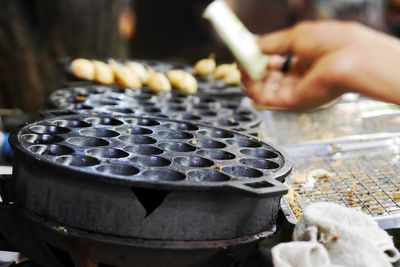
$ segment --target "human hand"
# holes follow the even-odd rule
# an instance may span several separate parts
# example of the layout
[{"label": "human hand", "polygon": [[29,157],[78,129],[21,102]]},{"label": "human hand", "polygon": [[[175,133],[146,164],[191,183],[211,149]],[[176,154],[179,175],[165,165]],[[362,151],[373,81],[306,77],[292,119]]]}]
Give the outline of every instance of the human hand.
[{"label": "human hand", "polygon": [[[257,105],[294,109],[308,109],[317,107],[336,98],[346,91],[356,92],[383,100],[400,104],[400,42],[394,38],[356,23],[348,22],[323,21],[303,22],[289,29],[259,37],[258,42],[263,52],[272,55],[268,68],[268,73],[262,80],[253,81],[243,72],[242,82],[247,93]],[[284,61],[283,55],[291,53],[294,57],[288,74],[280,72]]]}]

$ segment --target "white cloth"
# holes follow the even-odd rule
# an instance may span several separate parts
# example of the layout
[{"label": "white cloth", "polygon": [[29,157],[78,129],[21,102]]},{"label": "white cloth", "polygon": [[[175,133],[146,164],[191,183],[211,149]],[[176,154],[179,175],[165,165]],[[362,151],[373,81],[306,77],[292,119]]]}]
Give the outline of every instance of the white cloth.
[{"label": "white cloth", "polygon": [[331,262],[328,253],[323,245],[322,245],[317,242],[312,242],[298,241],[296,242],[283,243],[276,246],[272,248],[273,263],[275,267],[334,267]]},{"label": "white cloth", "polygon": [[[275,267],[286,267],[309,266],[309,267],[330,266],[369,267],[391,267],[393,263],[400,259],[400,255],[393,243],[392,237],[388,235],[385,231],[380,229],[377,223],[369,216],[359,211],[330,203],[317,203],[309,206],[305,209],[301,218],[295,228],[293,235],[293,241],[309,241],[310,245],[307,246],[301,243],[296,245],[282,244],[272,249]],[[317,250],[325,249],[329,257],[326,259],[319,259],[327,254],[321,252],[315,253],[310,253],[310,251],[317,242],[324,246]],[[316,260],[322,261],[327,265],[311,265]],[[297,255],[295,259],[288,259],[288,256],[282,257],[285,253],[288,255]],[[304,265],[295,265],[299,262],[304,262]],[[294,248],[299,251],[293,252]]]}]

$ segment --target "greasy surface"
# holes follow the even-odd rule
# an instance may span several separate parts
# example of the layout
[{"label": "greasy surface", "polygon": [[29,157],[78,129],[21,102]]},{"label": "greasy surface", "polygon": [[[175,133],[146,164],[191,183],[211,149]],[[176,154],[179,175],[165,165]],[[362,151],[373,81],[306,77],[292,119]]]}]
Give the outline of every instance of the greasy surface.
[{"label": "greasy surface", "polygon": [[117,88],[102,86],[84,86],[59,89],[52,94],[49,99],[49,103],[53,108],[64,109],[79,113],[93,113],[119,115],[143,115],[187,120],[195,122],[202,122],[229,129],[256,135],[257,130],[255,128],[261,123],[261,116],[257,111],[246,108],[240,106],[240,101],[235,101],[230,98],[220,99],[206,95],[188,95],[176,92],[162,94],[156,95],[145,89],[137,90],[128,90]]}]

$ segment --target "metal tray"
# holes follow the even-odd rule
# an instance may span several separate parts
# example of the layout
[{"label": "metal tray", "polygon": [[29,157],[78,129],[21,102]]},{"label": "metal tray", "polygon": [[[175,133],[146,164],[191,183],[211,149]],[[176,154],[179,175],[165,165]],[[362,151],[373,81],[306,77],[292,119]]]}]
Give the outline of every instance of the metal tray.
[{"label": "metal tray", "polygon": [[361,99],[354,101],[339,100],[338,103],[328,108],[304,113],[299,113],[287,111],[269,110],[263,112],[263,122],[260,127],[263,134],[263,139],[271,141],[282,145],[303,144],[310,142],[321,141],[326,141],[344,138],[351,136],[366,135],[379,133],[384,134],[395,134],[400,132],[400,107],[395,105],[368,99]]},{"label": "metal tray", "polygon": [[[227,85],[222,81],[214,79],[210,77],[201,77],[195,75],[198,82],[198,94],[203,94],[218,97],[240,97],[244,95],[240,86]],[[193,69],[190,65],[174,63],[160,61],[154,60],[147,60],[131,59],[127,60],[117,59],[113,59],[120,63],[133,62],[137,62],[142,64],[146,66],[152,67],[155,71],[160,72],[165,72],[174,69],[180,69],[188,72],[194,74]],[[79,80],[72,73],[70,68],[71,58],[66,58],[61,60],[64,69],[67,74],[67,81],[73,82]],[[87,84],[96,84],[95,82],[87,81],[83,81]],[[102,60],[105,62],[108,60]]]}]

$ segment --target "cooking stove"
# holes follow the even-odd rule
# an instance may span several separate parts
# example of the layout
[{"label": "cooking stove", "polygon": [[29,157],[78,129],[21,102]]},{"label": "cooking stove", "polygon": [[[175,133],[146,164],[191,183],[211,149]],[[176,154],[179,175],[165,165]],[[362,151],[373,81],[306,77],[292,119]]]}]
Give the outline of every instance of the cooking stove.
[{"label": "cooking stove", "polygon": [[147,267],[164,266],[166,262],[178,267],[195,266],[216,266],[237,267],[247,266],[250,254],[257,265],[266,253],[259,249],[260,242],[272,234],[278,217],[280,197],[287,191],[282,182],[290,172],[291,164],[282,152],[254,137],[204,124],[167,119],[132,116],[112,117],[93,115],[75,115],[46,119],[22,126],[11,135],[10,142],[14,149],[13,175],[0,177],[0,191],[3,201],[0,205],[0,229],[4,240],[27,257],[46,267],[127,267],[137,263]]},{"label": "cooking stove", "polygon": [[[257,250],[259,251],[254,251],[249,257],[247,261],[243,266],[244,267],[273,267],[271,255],[269,250]],[[0,264],[0,267],[43,267],[39,265],[38,265],[31,261],[25,258],[21,258],[21,259],[15,262]],[[102,265],[103,267],[107,267],[107,265]]]}]

